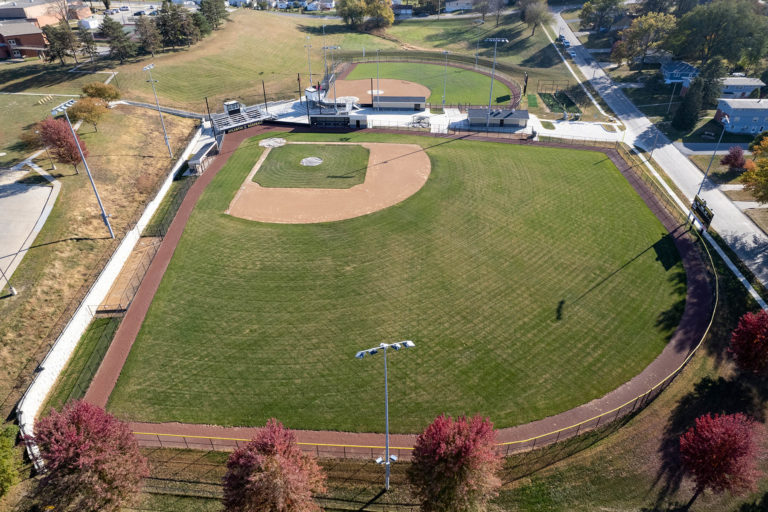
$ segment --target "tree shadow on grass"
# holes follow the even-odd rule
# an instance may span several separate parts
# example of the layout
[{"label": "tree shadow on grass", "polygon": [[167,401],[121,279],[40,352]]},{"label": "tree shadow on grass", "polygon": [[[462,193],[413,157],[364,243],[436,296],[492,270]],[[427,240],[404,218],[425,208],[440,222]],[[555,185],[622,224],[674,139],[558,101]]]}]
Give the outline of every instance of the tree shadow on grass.
[{"label": "tree shadow on grass", "polygon": [[739,507],[738,512],[768,512],[768,493],[765,493],[760,499],[755,501],[751,503],[744,503]]},{"label": "tree shadow on grass", "polygon": [[705,414],[723,414],[742,413],[758,421],[764,421],[762,401],[754,389],[740,379],[732,379],[704,377],[694,387],[693,391],[681,398],[670,414],[659,448],[661,464],[653,484],[658,490],[653,510],[663,510],[664,502],[679,490],[684,476],[680,461],[679,444],[679,437],[694,424],[695,419]]}]

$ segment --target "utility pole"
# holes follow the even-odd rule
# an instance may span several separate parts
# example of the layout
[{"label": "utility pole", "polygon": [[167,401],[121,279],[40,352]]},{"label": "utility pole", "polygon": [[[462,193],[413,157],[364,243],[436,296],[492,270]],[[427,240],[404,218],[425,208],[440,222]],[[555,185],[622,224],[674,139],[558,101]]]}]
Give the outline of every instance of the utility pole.
[{"label": "utility pole", "polygon": [[153,63],[144,67],[143,70],[148,71],[149,75],[149,82],[151,83],[156,102],[157,109],[160,117],[161,123],[163,129],[165,141],[169,152],[169,157],[173,159],[173,156],[168,137],[162,114],[160,107],[158,98],[155,86],[155,82],[152,78],[151,70],[155,67]]},{"label": "utility pole", "polygon": [[307,43],[304,45],[307,49],[308,68],[309,72],[309,83],[311,84],[313,83],[312,76],[311,65],[310,54],[311,44],[309,44],[310,37],[308,35],[307,37]]},{"label": "utility pole", "polygon": [[506,43],[510,42],[505,38],[487,38],[485,41],[494,43],[494,54],[492,70],[490,91],[487,118],[486,128],[490,127],[489,126],[492,100],[493,88],[495,77],[495,70],[497,50],[497,45],[499,42]]}]

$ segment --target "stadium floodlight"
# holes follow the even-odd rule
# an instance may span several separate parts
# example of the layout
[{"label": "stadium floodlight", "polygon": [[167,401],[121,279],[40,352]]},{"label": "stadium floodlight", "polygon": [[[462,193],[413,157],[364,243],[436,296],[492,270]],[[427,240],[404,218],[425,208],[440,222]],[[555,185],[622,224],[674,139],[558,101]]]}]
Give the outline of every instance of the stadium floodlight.
[{"label": "stadium floodlight", "polygon": [[307,43],[304,45],[307,49],[308,68],[309,72],[309,83],[311,87],[313,83],[311,67],[310,52],[310,51],[312,47],[310,43],[310,36],[306,36]]},{"label": "stadium floodlight", "polygon": [[366,354],[374,355],[381,350],[384,352],[384,366],[385,388],[385,458],[377,457],[376,463],[385,465],[385,490],[388,491],[390,486],[390,463],[397,461],[397,456],[389,454],[389,424],[388,401],[387,351],[390,347],[397,351],[401,348],[410,348],[415,347],[414,341],[407,340],[390,344],[381,343],[379,346],[357,352],[354,356],[359,359],[363,359]]},{"label": "stadium floodlight", "polygon": [[157,109],[160,117],[161,123],[163,129],[165,141],[167,148],[169,152],[169,157],[173,158],[172,150],[171,149],[167,132],[159,103],[158,97],[156,92],[155,83],[157,81],[152,78],[151,70],[154,69],[154,63],[151,63],[141,69],[148,72],[149,76],[149,82],[151,83],[156,102]]},{"label": "stadium floodlight", "polygon": [[443,108],[445,107],[446,99],[446,95],[447,73],[447,60],[448,54],[451,52],[447,51],[443,51],[445,58],[444,82],[444,89],[443,93],[442,102]]},{"label": "stadium floodlight", "polygon": [[[341,46],[335,45],[329,46],[323,46],[324,54],[324,65],[326,59],[325,55],[327,50],[331,50],[331,58],[332,62],[331,69],[332,73],[335,68],[335,63],[334,58],[333,51],[341,49]],[[334,108],[337,115],[338,113],[337,101],[336,92],[336,80],[334,76],[333,82]],[[326,80],[328,77],[328,69],[326,66],[325,70],[325,74]]]},{"label": "stadium floodlight", "polygon": [[494,53],[492,70],[490,91],[489,98],[489,102],[487,116],[486,128],[489,127],[491,107],[492,100],[493,88],[495,77],[495,71],[497,50],[497,46],[500,42],[504,44],[509,43],[508,39],[504,38],[486,38],[485,41],[494,43]]},{"label": "stadium floodlight", "polygon": [[86,172],[91,184],[101,211],[103,221],[108,229],[111,238],[115,238],[115,236],[109,221],[109,217],[105,210],[93,179],[84,154],[67,112],[67,110],[77,102],[73,99],[59,105],[51,110],[51,114],[55,116],[63,113],[69,126],[84,165]]}]

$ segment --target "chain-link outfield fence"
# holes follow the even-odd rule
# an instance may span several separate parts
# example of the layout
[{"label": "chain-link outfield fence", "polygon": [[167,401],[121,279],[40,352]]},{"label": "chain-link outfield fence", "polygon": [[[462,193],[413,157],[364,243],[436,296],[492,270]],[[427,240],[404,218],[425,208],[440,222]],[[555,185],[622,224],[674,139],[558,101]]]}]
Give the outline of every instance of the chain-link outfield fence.
[{"label": "chain-link outfield fence", "polygon": [[[565,427],[527,438],[498,444],[497,449],[504,457],[559,443],[602,428],[617,424],[617,420],[629,417],[649,404],[667,388],[695,354],[708,335],[713,323],[719,300],[719,282],[713,259],[708,247],[696,229],[690,229],[689,233],[696,237],[696,246],[703,249],[704,270],[713,276],[714,287],[713,308],[705,330],[679,365],[643,392],[606,411]],[[655,199],[671,217],[683,228],[687,223],[687,214],[679,209],[675,201],[650,173],[640,155],[626,145],[612,141],[592,141],[585,139],[551,139],[559,145],[577,145],[589,148],[615,150],[626,164],[625,176],[631,181],[636,180],[643,185],[644,191]],[[134,432],[141,446],[213,451],[232,450],[247,442],[246,438],[204,436],[146,432]],[[301,442],[300,446],[304,451],[320,458],[368,459],[378,457],[385,448],[380,445],[362,445]],[[394,446],[389,449],[402,460],[410,459],[412,447]],[[509,138],[509,133],[498,133],[499,138]],[[483,138],[490,134],[480,133]]]}]

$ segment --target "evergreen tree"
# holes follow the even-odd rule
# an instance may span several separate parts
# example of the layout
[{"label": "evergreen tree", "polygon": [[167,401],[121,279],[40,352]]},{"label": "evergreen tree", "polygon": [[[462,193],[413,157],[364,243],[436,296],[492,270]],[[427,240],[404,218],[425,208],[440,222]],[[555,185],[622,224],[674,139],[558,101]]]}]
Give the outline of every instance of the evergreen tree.
[{"label": "evergreen tree", "polygon": [[717,58],[713,58],[703,65],[698,78],[702,83],[702,104],[704,107],[716,105],[719,97],[721,96],[722,84],[721,79],[726,73],[725,67],[721,59]]},{"label": "evergreen tree", "polygon": [[154,57],[156,52],[161,48],[161,35],[154,20],[148,17],[142,16],[137,20],[136,29],[139,39],[140,46],[144,52],[149,53]]},{"label": "evergreen tree", "polygon": [[212,28],[206,17],[199,11],[195,11],[192,15],[192,21],[199,31],[201,38],[204,38],[212,32]]},{"label": "evergreen tree", "polygon": [[226,5],[224,0],[201,0],[200,5],[200,11],[214,30],[219,28],[225,19],[228,19],[228,14],[226,10]]},{"label": "evergreen tree", "polygon": [[59,59],[61,64],[64,65],[64,57],[68,55],[68,50],[62,40],[61,33],[62,29],[57,25],[47,25],[42,28],[44,36],[48,43],[48,48],[47,57],[49,61],[53,61]]},{"label": "evergreen tree", "polygon": [[124,31],[121,24],[109,16],[105,16],[101,28],[102,32],[106,36],[110,49],[110,55],[119,59],[121,64],[124,63],[125,59],[136,55],[136,45],[130,39],[127,32]]},{"label": "evergreen tree", "polygon": [[84,55],[89,57],[92,63],[94,61],[94,57],[96,54],[96,44],[94,38],[92,34],[88,29],[84,27],[79,27],[77,37],[78,37],[80,44],[81,51]]},{"label": "evergreen tree", "polygon": [[702,103],[702,80],[695,79],[686,93],[681,104],[675,113],[672,124],[676,129],[688,132],[694,128],[699,119]]}]

